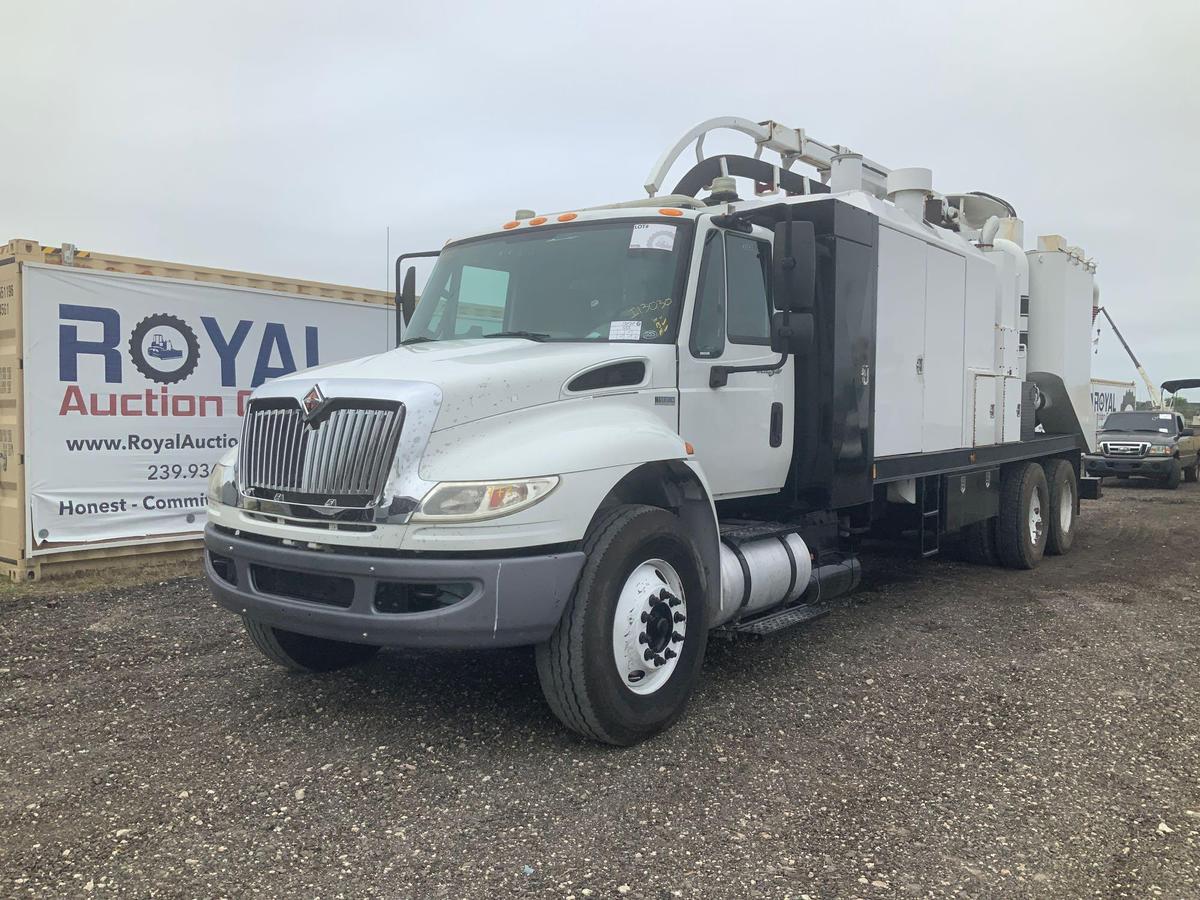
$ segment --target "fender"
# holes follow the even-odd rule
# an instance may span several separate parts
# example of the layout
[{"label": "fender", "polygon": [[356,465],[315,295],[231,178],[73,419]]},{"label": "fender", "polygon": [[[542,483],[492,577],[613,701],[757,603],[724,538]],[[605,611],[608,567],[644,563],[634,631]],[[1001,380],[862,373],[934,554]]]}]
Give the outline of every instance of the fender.
[{"label": "fender", "polygon": [[431,482],[504,479],[566,474],[596,469],[625,468],[664,460],[685,460],[688,456],[684,441],[667,421],[654,411],[650,394],[626,394],[552,402],[482,419],[433,433],[420,464],[420,478]]},{"label": "fender", "polygon": [[[514,515],[457,527],[437,526],[441,540],[454,540],[459,550],[476,535],[520,547],[534,530],[545,529],[553,518],[559,541],[579,541],[601,507],[616,502],[642,502],[674,509],[696,537],[714,620],[721,610],[717,519],[706,478],[697,460],[689,458],[684,440],[654,410],[650,397],[628,394],[545,404],[433,433],[419,472],[428,481],[488,480],[558,475],[564,480],[548,499]],[[435,529],[421,529],[429,540],[435,537]],[[415,546],[416,534],[410,534],[409,546]]]}]

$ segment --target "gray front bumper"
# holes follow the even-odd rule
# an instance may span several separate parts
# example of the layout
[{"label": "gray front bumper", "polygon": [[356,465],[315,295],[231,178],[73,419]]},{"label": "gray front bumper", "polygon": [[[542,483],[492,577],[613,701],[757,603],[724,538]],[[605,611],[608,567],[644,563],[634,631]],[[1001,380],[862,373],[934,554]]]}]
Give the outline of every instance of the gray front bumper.
[{"label": "gray front bumper", "polygon": [[[387,646],[460,648],[519,646],[547,640],[560,619],[586,557],[579,551],[515,557],[430,558],[373,556],[303,550],[229,535],[209,524],[205,531],[205,570],[216,601],[226,609],[276,627],[330,639]],[[353,582],[353,596],[346,608],[265,593],[258,589],[251,568],[254,564],[295,573],[347,578]],[[469,595],[452,605],[431,611],[400,613],[381,612],[375,608],[376,587],[382,582],[467,582],[472,586]],[[213,567],[213,553],[232,561],[237,583],[231,583]]]},{"label": "gray front bumper", "polygon": [[1107,457],[1096,455],[1085,455],[1083,459],[1084,467],[1087,474],[1101,477],[1119,475],[1166,477],[1174,461],[1172,457]]}]

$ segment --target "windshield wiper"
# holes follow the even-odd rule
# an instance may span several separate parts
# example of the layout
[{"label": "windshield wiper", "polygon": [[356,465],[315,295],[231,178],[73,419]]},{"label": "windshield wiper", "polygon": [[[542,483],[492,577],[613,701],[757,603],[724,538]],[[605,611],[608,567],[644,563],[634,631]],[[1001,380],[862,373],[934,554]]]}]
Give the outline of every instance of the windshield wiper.
[{"label": "windshield wiper", "polygon": [[423,336],[413,336],[415,337],[408,338],[400,342],[400,345],[405,345],[421,343],[434,341],[435,339]]},{"label": "windshield wiper", "polygon": [[540,342],[549,339],[552,335],[545,333],[519,330],[503,331],[491,333],[482,336],[486,338],[523,338]]}]

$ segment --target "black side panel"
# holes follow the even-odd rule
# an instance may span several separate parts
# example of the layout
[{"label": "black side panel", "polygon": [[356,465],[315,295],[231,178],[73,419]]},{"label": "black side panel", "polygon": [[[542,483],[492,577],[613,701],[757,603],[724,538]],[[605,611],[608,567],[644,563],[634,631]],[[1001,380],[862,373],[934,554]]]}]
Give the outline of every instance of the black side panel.
[{"label": "black side panel", "polygon": [[815,310],[814,348],[810,354],[796,359],[796,402],[793,469],[785,491],[794,504],[807,509],[843,508],[872,502],[873,431],[876,303],[877,243],[878,222],[875,216],[832,198],[795,206],[795,217],[813,220],[818,238],[818,295]]},{"label": "black side panel", "polygon": [[968,525],[999,514],[999,496],[1000,474],[999,467],[953,475],[945,475],[943,488],[944,528],[946,532],[952,532]]}]

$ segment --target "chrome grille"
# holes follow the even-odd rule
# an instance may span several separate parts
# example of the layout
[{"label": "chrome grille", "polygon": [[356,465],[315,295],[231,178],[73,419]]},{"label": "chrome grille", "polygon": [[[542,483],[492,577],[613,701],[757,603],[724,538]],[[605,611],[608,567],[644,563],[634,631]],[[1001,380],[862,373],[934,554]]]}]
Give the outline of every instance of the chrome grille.
[{"label": "chrome grille", "polygon": [[1102,442],[1101,447],[1102,453],[1106,456],[1135,457],[1141,457],[1146,455],[1150,445],[1145,442]]},{"label": "chrome grille", "polygon": [[394,402],[334,399],[308,423],[297,401],[270,399],[252,402],[245,420],[238,469],[239,486],[244,493],[262,499],[316,505],[345,507],[369,505],[382,492],[403,425],[403,406]]}]

